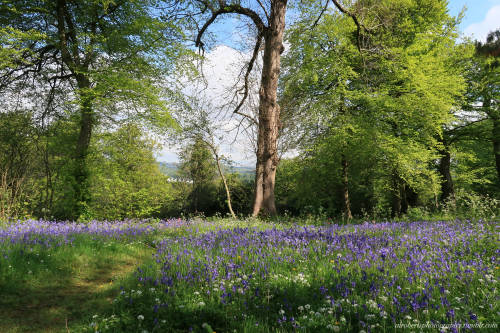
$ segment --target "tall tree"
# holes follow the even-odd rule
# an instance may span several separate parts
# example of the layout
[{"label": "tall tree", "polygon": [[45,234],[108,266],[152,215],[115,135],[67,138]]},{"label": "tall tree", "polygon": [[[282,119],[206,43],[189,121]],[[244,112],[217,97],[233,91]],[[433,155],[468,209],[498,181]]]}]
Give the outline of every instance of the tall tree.
[{"label": "tall tree", "polygon": [[181,165],[180,168],[182,172],[192,183],[192,190],[189,197],[191,206],[191,211],[195,213],[207,213],[211,208],[209,198],[213,196],[215,189],[213,182],[215,178],[215,167],[211,152],[204,141],[200,138],[195,138],[190,144],[186,146],[180,154]]},{"label": "tall tree", "polygon": [[[385,181],[385,190],[390,189],[392,210],[394,216],[404,213],[408,206],[417,204],[417,193],[436,198],[439,192],[439,179],[432,162],[439,157],[435,137],[441,137],[443,125],[453,120],[450,110],[458,104],[457,99],[464,91],[463,68],[454,65],[459,54],[466,53],[466,48],[456,44],[456,20],[447,14],[446,1],[437,0],[421,1],[386,1],[358,1],[354,6],[366,25],[366,33],[359,35],[358,27],[345,17],[326,9],[323,19],[318,21],[307,18],[292,28],[289,38],[293,48],[287,56],[284,84],[284,100],[288,112],[303,114],[300,138],[306,137],[305,142],[323,141],[330,142],[332,137],[341,134],[347,142],[344,149],[331,145],[332,153],[340,156],[338,168],[343,170],[335,175],[341,175],[345,194],[346,174],[345,162],[354,143],[348,128],[361,128],[366,141],[366,147],[372,148],[371,157],[383,173],[376,174]],[[346,196],[344,194],[344,211],[348,213]],[[373,146],[369,141],[376,142]]]},{"label": "tall tree", "polygon": [[476,77],[477,87],[477,96],[480,103],[479,110],[485,113],[492,122],[492,132],[491,137],[498,178],[498,182],[500,185],[500,93],[500,29],[488,34],[487,39],[485,43],[477,42],[476,47],[478,76]]},{"label": "tall tree", "polygon": [[[138,110],[138,114],[147,115],[150,120],[170,122],[165,101],[160,98],[161,92],[157,79],[163,70],[172,68],[175,58],[185,50],[179,42],[179,31],[172,23],[172,17],[165,16],[161,21],[153,8],[158,4],[156,0],[140,1],[114,1],[100,0],[94,1],[74,0],[36,1],[15,0],[0,3],[0,23],[20,35],[17,45],[23,56],[14,58],[13,62],[0,69],[0,88],[34,77],[39,79],[38,84],[44,87],[56,82],[64,82],[73,88],[73,95],[67,96],[78,113],[78,133],[73,156],[73,211],[72,218],[80,217],[89,199],[88,182],[89,175],[87,160],[92,133],[96,125],[104,119],[109,119],[121,111],[121,118],[126,117],[131,110]],[[24,35],[34,32],[39,37],[34,40]]]},{"label": "tall tree", "polygon": [[[274,194],[276,170],[279,160],[277,144],[281,126],[280,119],[280,107],[277,100],[278,92],[278,82],[281,64],[281,56],[284,50],[283,40],[285,29],[285,21],[288,4],[288,0],[280,0],[258,1],[254,3],[250,1],[229,1],[193,0],[204,16],[204,21],[201,26],[196,37],[196,46],[203,48],[203,37],[208,28],[221,16],[229,14],[235,14],[249,19],[256,31],[255,40],[252,56],[246,67],[246,71],[244,75],[244,87],[242,91],[243,95],[233,113],[249,118],[258,125],[257,133],[255,191],[252,216],[257,216],[261,210],[268,215],[273,215],[277,214]],[[259,92],[259,99],[258,116],[256,120],[241,111],[249,92],[248,84],[249,76],[262,49],[262,67]],[[333,4],[342,12],[352,17],[360,29],[360,25],[355,15],[350,12],[338,0],[332,0]],[[310,2],[304,4],[314,7],[314,3]],[[326,6],[331,2],[327,1]]]},{"label": "tall tree", "polygon": [[145,218],[159,215],[161,210],[171,198],[171,185],[168,181],[168,177],[160,171],[159,166],[154,156],[160,149],[160,145],[144,134],[144,130],[134,123],[128,123],[114,131],[101,133],[97,132],[93,137],[91,147],[91,153],[89,159],[89,165],[91,172],[90,182],[92,197],[89,203],[88,218],[101,219]]},{"label": "tall tree", "polygon": [[226,201],[228,209],[232,217],[236,218],[232,205],[231,197],[231,193],[222,162],[227,160],[220,152],[221,135],[220,131],[210,118],[207,109],[213,109],[209,102],[203,102],[198,99],[193,98],[190,103],[189,111],[182,110],[177,118],[177,122],[182,130],[174,133],[174,140],[184,142],[196,142],[203,143],[209,150],[212,154],[214,160],[226,194]]}]

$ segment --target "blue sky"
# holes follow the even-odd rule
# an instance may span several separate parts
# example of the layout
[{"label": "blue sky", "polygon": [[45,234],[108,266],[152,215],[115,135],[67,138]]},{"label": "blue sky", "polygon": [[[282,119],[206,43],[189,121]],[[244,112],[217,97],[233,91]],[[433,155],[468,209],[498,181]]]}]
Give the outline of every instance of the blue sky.
[{"label": "blue sky", "polygon": [[465,16],[460,26],[460,30],[468,34],[473,32],[476,38],[484,38],[487,32],[484,31],[493,30],[500,27],[500,0],[449,0],[449,6],[450,14],[457,15],[465,5],[466,7]]},{"label": "blue sky", "polygon": [[[466,15],[462,23],[462,27],[465,27],[473,23],[481,22],[486,16],[486,14],[490,9],[496,5],[500,5],[500,0],[449,0],[449,7],[451,15],[457,15],[465,5],[467,8]],[[500,17],[499,19],[499,25],[500,23]]]}]

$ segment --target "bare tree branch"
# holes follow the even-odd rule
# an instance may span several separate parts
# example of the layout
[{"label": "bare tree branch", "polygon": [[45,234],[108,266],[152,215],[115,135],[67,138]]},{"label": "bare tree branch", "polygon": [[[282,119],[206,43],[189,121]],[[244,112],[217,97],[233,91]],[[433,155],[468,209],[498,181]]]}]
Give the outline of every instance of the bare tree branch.
[{"label": "bare tree branch", "polygon": [[263,10],[266,17],[269,23],[269,18],[270,18],[265,7],[260,0],[257,0],[258,3]]},{"label": "bare tree branch", "polygon": [[319,22],[319,21],[327,9],[328,7],[329,0],[327,0],[324,7],[322,9],[320,13],[313,24],[311,28],[315,28]]},{"label": "bare tree branch", "polygon": [[199,0],[200,3],[204,5],[212,11],[211,17],[207,20],[198,33],[195,41],[195,45],[203,50],[204,43],[201,41],[203,35],[208,28],[216,19],[219,15],[232,13],[236,14],[240,14],[249,17],[253,22],[257,28],[260,35],[267,27],[256,12],[248,8],[244,7],[238,4],[227,4],[223,1],[219,1],[219,5],[220,7],[216,10],[211,6],[208,1],[204,0]]},{"label": "bare tree branch", "polygon": [[252,57],[249,62],[244,78],[243,96],[241,100],[233,112],[233,113],[242,115],[250,119],[256,124],[259,124],[254,118],[242,113],[239,111],[245,102],[248,96],[249,86],[249,77],[250,75],[258,55],[260,49],[262,44],[262,34],[258,34],[256,42],[253,52]]},{"label": "bare tree branch", "polygon": [[338,10],[347,15],[350,16],[357,27],[357,44],[358,50],[361,54],[361,29],[365,30],[367,32],[369,31],[358,19],[355,14],[354,14],[341,5],[338,0],[332,0],[332,1]]}]

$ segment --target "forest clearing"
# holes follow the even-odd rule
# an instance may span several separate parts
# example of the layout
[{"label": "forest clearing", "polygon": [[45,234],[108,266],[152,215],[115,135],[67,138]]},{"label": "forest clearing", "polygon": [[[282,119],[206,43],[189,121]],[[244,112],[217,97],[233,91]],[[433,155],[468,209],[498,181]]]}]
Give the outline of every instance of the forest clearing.
[{"label": "forest clearing", "polygon": [[500,321],[500,51],[500,0],[0,0],[0,332],[208,332],[497,332]]}]

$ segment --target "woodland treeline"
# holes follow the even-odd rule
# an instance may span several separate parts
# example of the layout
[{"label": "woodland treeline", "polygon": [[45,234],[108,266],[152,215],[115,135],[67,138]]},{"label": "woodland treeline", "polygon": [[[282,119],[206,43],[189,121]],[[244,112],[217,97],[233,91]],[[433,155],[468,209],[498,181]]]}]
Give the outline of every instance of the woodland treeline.
[{"label": "woodland treeline", "polygon": [[[168,217],[195,214],[269,215],[284,214],[363,219],[498,216],[500,204],[500,30],[490,32],[486,41],[471,41],[458,33],[460,18],[449,15],[446,0],[296,0],[231,1],[227,0],[179,0],[175,1],[91,0],[24,1],[10,0],[0,2],[0,219],[31,217],[75,220]],[[186,82],[203,82],[202,59],[217,42],[217,28],[233,16],[239,18],[242,48],[248,56],[234,85],[223,121],[202,96],[186,89]],[[247,135],[256,160],[255,179],[248,180],[231,171],[231,162],[221,154],[221,128],[228,116],[239,121],[239,130]],[[163,144],[181,144],[179,180],[169,179],[156,159]]]}]

